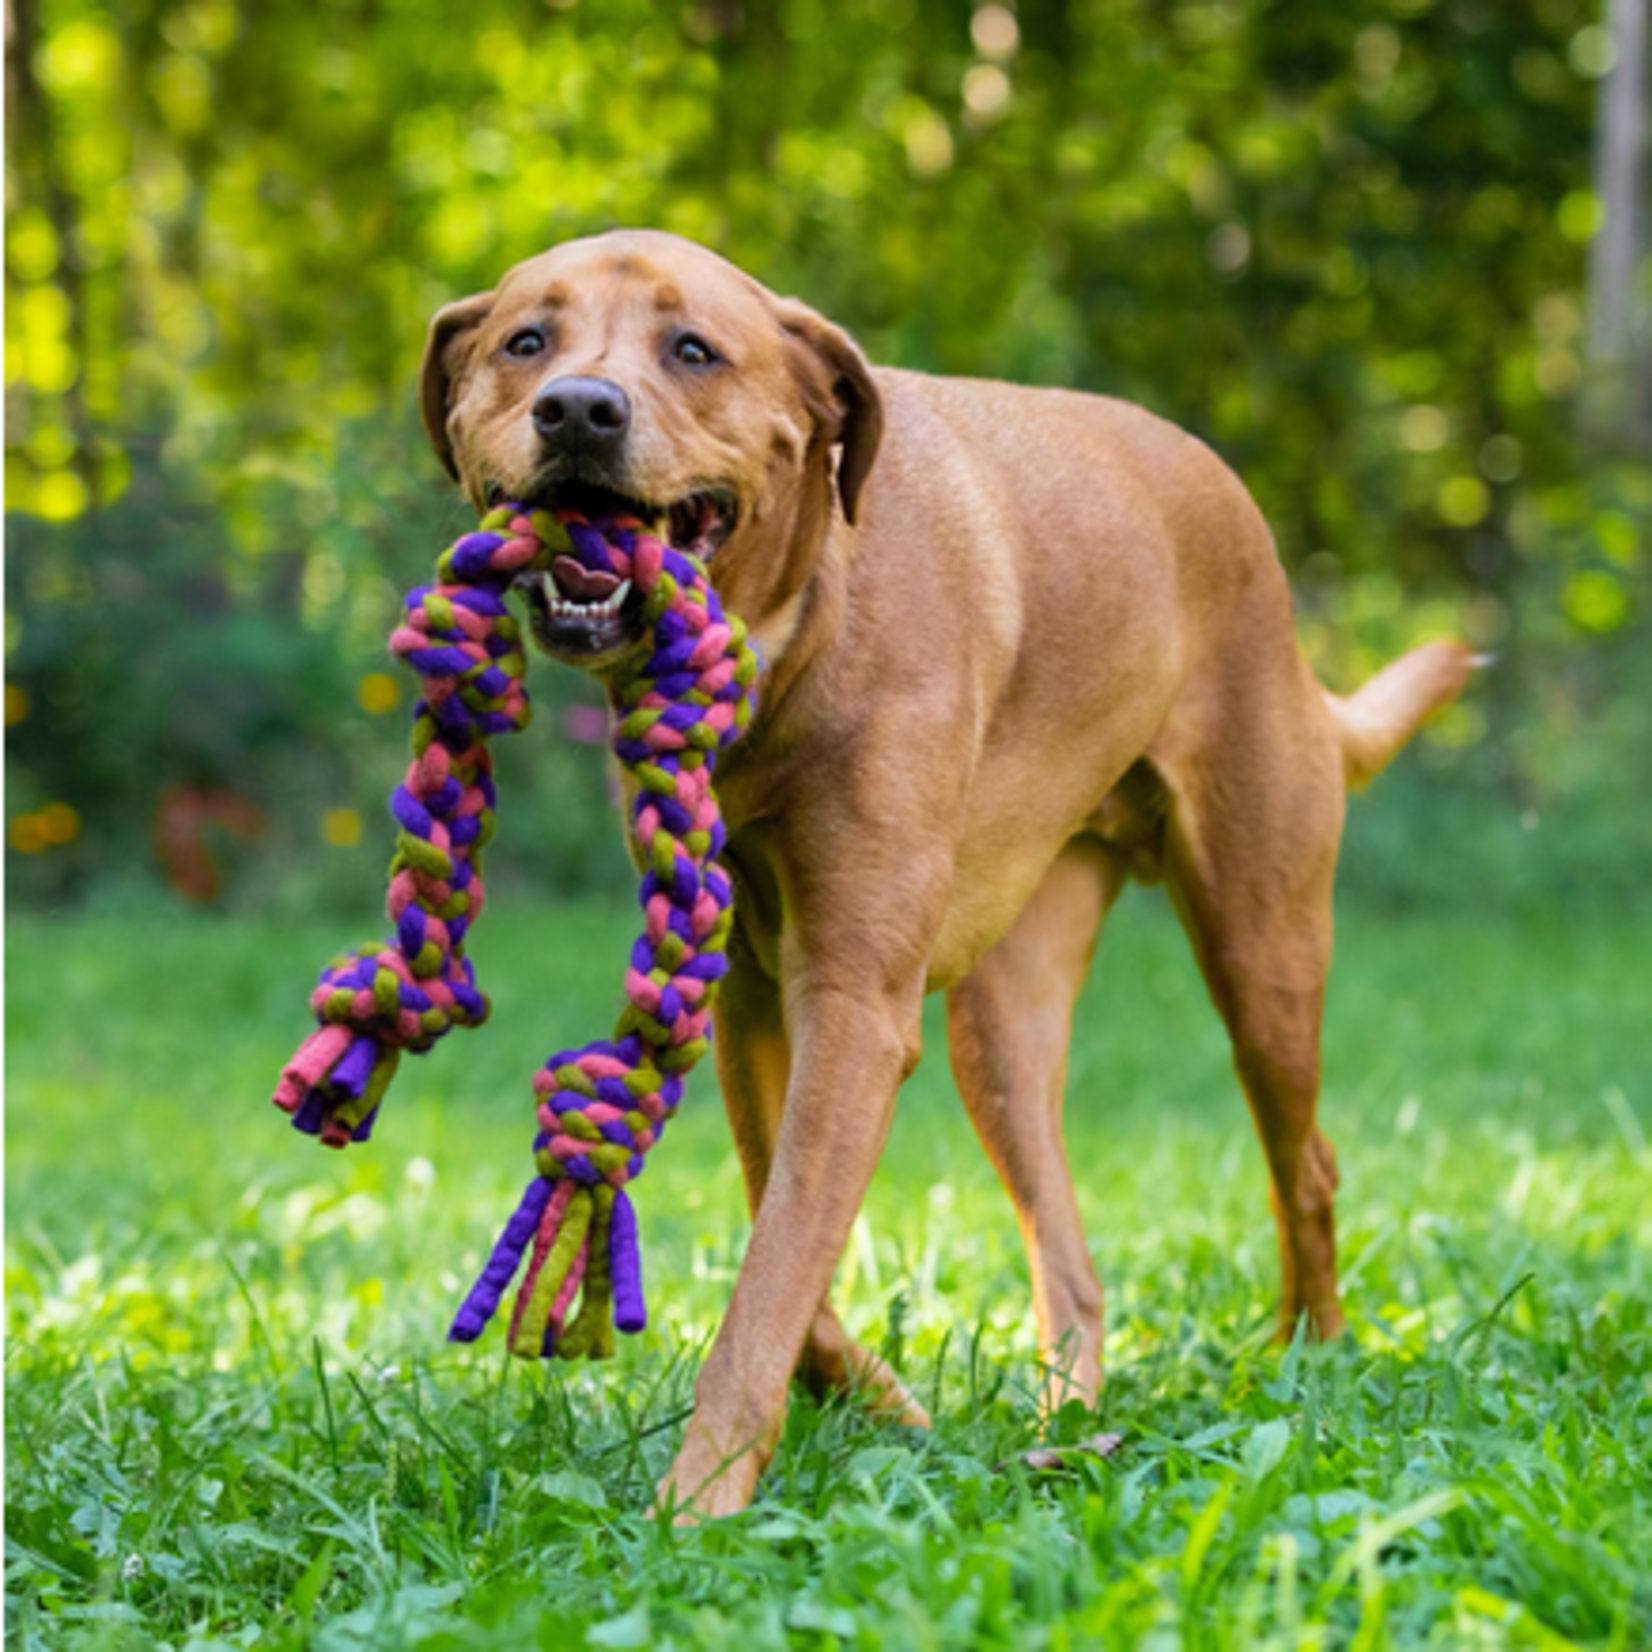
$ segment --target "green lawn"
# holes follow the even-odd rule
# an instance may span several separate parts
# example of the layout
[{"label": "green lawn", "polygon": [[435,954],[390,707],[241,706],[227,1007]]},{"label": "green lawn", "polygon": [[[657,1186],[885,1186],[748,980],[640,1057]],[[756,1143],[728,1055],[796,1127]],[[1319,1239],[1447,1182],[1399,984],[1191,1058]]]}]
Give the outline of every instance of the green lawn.
[{"label": "green lawn", "polygon": [[952,1095],[938,1020],[839,1279],[850,1327],[892,1351],[937,1418],[927,1437],[801,1400],[749,1516],[685,1533],[645,1520],[649,1488],[673,1452],[693,1371],[726,1297],[747,1228],[715,1087],[704,1078],[638,1190],[654,1326],[608,1367],[529,1369],[504,1360],[497,1337],[464,1352],[442,1342],[447,1318],[528,1172],[528,1076],[550,1048],[603,1031],[614,1009],[627,915],[600,909],[491,911],[475,942],[496,1020],[404,1069],[372,1145],[331,1156],[295,1134],[264,1100],[303,1024],[313,970],[357,928],[140,918],[14,919],[8,945],[7,1508],[9,1645],[26,1646],[619,1647],[1645,1647],[1652,1644],[1652,1172],[1647,930],[1641,921],[1344,914],[1329,1020],[1325,1117],[1345,1168],[1341,1235],[1353,1340],[1325,1352],[1267,1347],[1276,1269],[1262,1168],[1214,1017],[1162,901],[1136,893],[1118,911],[1079,1016],[1069,1111],[1072,1148],[1111,1314],[1110,1385],[1099,1417],[1061,1417],[1063,1438],[1107,1428],[1126,1437],[1115,1456],[1051,1476],[999,1465],[1038,1442],[1027,1281],[1014,1223]]}]

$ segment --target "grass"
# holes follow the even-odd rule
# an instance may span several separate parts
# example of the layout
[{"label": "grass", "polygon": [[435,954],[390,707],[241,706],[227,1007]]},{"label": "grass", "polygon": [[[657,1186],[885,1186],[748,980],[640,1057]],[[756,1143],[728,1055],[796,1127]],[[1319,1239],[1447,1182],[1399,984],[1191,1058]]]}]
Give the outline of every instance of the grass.
[{"label": "grass", "polygon": [[749,1515],[681,1532],[644,1518],[741,1253],[747,1222],[714,1086],[702,1081],[638,1191],[655,1326],[608,1367],[532,1369],[442,1343],[446,1320],[527,1171],[527,1077],[549,1048],[600,1028],[611,1014],[626,915],[599,909],[493,911],[476,939],[497,1019],[404,1072],[373,1145],[334,1157],[297,1138],[262,1100],[303,1023],[302,994],[318,963],[354,930],[137,916],[13,921],[9,934],[7,1642],[26,1647],[1307,1647],[1634,1648],[1652,1645],[1652,1102],[1645,1071],[1647,939],[1638,921],[1347,913],[1329,1015],[1325,1120],[1341,1151],[1343,1257],[1353,1339],[1329,1350],[1267,1346],[1276,1267],[1263,1173],[1215,1019],[1163,905],[1141,894],[1120,907],[1080,1012],[1069,1107],[1071,1146],[1111,1314],[1110,1383],[1099,1415],[1057,1418],[1058,1439],[1114,1429],[1125,1445],[1066,1474],[1033,1474],[1013,1460],[1039,1440],[1026,1270],[1011,1216],[952,1096],[938,1020],[838,1279],[850,1327],[894,1356],[935,1413],[934,1434],[917,1435],[800,1398]]}]

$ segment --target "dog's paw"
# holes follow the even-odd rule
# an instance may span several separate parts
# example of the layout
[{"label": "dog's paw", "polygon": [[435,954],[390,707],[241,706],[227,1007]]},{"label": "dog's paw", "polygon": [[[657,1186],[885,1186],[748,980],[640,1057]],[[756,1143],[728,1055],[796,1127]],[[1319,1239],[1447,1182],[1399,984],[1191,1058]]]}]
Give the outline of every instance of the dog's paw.
[{"label": "dog's paw", "polygon": [[697,1414],[689,1423],[683,1442],[672,1467],[657,1485],[653,1516],[670,1518],[674,1525],[685,1526],[740,1513],[751,1504],[759,1477],[773,1449],[754,1441],[737,1450],[721,1450]]},{"label": "dog's paw", "polygon": [[685,1468],[680,1456],[678,1462],[657,1486],[652,1514],[654,1518],[669,1518],[675,1527],[688,1527],[742,1513],[749,1506],[755,1493],[758,1471],[755,1465],[747,1468],[741,1460],[718,1467],[709,1476],[698,1478],[692,1466]]}]

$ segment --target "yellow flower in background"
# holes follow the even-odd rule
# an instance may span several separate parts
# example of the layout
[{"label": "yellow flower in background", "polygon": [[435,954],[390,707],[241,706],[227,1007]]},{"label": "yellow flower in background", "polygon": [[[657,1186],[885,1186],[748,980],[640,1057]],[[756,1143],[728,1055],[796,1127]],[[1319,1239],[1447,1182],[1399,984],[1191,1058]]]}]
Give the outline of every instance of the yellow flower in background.
[{"label": "yellow flower in background", "polygon": [[36,854],[71,843],[79,836],[80,820],[77,812],[66,803],[51,803],[38,812],[16,816],[8,827],[8,841],[13,849],[22,854]]},{"label": "yellow flower in background", "polygon": [[79,835],[80,821],[77,812],[71,807],[62,803],[52,803],[37,815],[40,832],[49,846],[61,846],[72,842]]},{"label": "yellow flower in background", "polygon": [[26,814],[14,818],[8,826],[8,842],[15,851],[24,854],[38,854],[48,847],[40,830],[38,816]]},{"label": "yellow flower in background", "polygon": [[6,726],[13,726],[26,721],[30,711],[30,698],[26,690],[15,684],[6,684],[5,689],[5,706],[4,719]]},{"label": "yellow flower in background", "polygon": [[372,715],[380,715],[393,710],[400,704],[402,696],[401,684],[397,679],[386,673],[377,672],[364,675],[358,685],[357,697],[362,709]]},{"label": "yellow flower in background", "polygon": [[339,808],[326,811],[322,818],[322,836],[329,845],[339,847],[351,847],[360,843],[363,833],[363,822],[360,812],[352,808]]}]

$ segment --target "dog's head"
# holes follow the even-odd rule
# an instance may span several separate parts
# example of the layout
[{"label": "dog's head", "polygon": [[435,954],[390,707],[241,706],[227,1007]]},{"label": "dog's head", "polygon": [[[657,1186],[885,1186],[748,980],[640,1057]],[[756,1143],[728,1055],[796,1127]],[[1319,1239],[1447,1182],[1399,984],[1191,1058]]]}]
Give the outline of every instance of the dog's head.
[{"label": "dog's head", "polygon": [[[882,432],[882,403],[866,362],[847,334],[798,302],[777,297],[714,253],[664,232],[624,231],[564,244],[511,270],[495,290],[449,305],[432,322],[422,370],[420,406],[437,455],[479,510],[499,500],[639,518],[674,545],[707,559],[723,597],[755,624],[793,599],[808,571],[799,565],[799,540],[823,537],[834,479],[844,518],[853,523]],[[637,606],[576,580],[580,588],[535,595],[533,619],[538,639],[552,652],[591,666],[625,647],[638,632]]]}]

